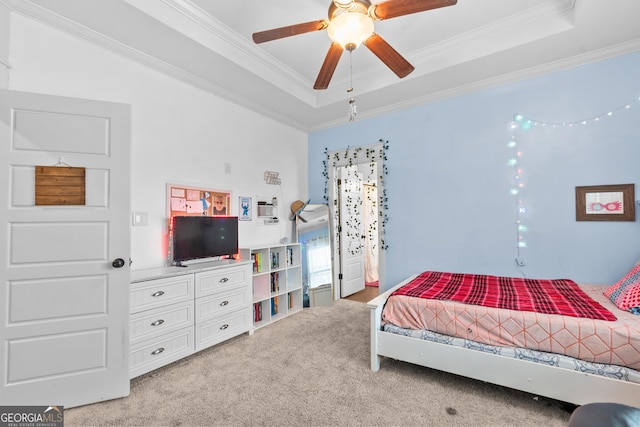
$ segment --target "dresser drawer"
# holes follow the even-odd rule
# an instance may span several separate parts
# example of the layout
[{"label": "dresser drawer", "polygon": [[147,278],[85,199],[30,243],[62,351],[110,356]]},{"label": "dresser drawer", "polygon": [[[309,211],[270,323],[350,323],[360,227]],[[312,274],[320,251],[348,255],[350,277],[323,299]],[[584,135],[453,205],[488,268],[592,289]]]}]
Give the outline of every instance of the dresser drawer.
[{"label": "dresser drawer", "polygon": [[131,285],[130,302],[130,312],[135,313],[141,311],[159,307],[169,304],[192,300],[194,295],[194,274],[183,275],[134,283]]},{"label": "dresser drawer", "polygon": [[196,346],[196,351],[203,349],[250,330],[252,323],[251,314],[251,310],[247,309],[243,309],[224,316],[215,318],[196,324],[195,331]]},{"label": "dresser drawer", "polygon": [[130,342],[133,344],[159,336],[166,333],[187,327],[192,326],[194,322],[193,309],[193,304],[190,300],[182,303],[173,304],[159,308],[136,313],[130,316]]},{"label": "dresser drawer", "polygon": [[249,287],[251,276],[251,264],[247,265],[197,273],[195,275],[195,294],[196,298],[240,287]]},{"label": "dresser drawer", "polygon": [[216,317],[250,306],[251,302],[251,293],[246,287],[242,287],[229,291],[208,296],[196,299],[195,304],[196,322],[200,322],[211,318]]},{"label": "dresser drawer", "polygon": [[193,327],[189,327],[163,335],[158,338],[141,342],[130,347],[130,379],[187,356],[194,352]]}]

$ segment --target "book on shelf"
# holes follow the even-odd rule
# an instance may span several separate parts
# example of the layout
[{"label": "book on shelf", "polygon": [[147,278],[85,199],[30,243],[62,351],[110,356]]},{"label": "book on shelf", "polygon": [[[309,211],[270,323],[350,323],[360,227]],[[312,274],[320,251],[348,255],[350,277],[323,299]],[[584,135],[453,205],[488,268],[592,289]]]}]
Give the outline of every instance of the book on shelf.
[{"label": "book on shelf", "polygon": [[278,296],[274,296],[276,297],[271,298],[271,315],[274,316],[278,314],[279,307],[278,306],[279,298]]},{"label": "book on shelf", "polygon": [[279,272],[272,272],[270,275],[270,289],[272,293],[274,292],[278,292],[280,289],[280,279]]},{"label": "book on shelf", "polygon": [[262,305],[260,302],[256,302],[255,304],[254,302],[254,321],[256,322],[260,322],[262,319]]},{"label": "book on shelf", "polygon": [[293,248],[289,247],[287,249],[287,265],[290,266],[294,265],[293,258]]},{"label": "book on shelf", "polygon": [[253,272],[255,273],[259,273],[263,271],[263,256],[261,252],[253,252],[255,253],[251,253],[251,259],[253,263]]},{"label": "book on shelf", "polygon": [[279,252],[271,252],[271,268],[274,269],[280,268],[279,267],[280,263],[279,256],[280,255]]}]

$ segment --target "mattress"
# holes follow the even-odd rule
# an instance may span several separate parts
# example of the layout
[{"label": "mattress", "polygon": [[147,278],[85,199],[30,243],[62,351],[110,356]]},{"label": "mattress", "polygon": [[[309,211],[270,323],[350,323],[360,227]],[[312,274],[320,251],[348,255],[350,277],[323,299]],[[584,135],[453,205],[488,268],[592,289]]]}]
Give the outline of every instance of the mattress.
[{"label": "mattress", "polygon": [[525,349],[568,356],[581,361],[631,368],[636,371],[640,370],[640,316],[619,309],[602,293],[607,287],[596,285],[579,285],[586,294],[616,315],[617,321],[601,320],[469,305],[453,301],[434,300],[396,295],[389,297],[382,312],[382,326],[394,325],[407,330],[430,331],[484,345]]},{"label": "mattress", "polygon": [[467,339],[453,337],[426,330],[416,330],[401,328],[390,323],[383,326],[383,331],[439,343],[502,356],[524,360],[543,365],[552,366],[605,377],[627,382],[640,383],[640,372],[623,366],[609,365],[581,360],[569,356],[515,347],[495,346],[472,341]]}]

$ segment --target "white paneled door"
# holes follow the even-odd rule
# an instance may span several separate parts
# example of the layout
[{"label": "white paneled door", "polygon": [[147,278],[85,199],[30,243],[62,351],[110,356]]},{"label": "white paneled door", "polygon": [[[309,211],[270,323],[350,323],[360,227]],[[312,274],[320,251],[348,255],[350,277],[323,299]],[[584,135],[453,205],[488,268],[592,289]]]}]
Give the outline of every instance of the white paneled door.
[{"label": "white paneled door", "polygon": [[[128,358],[129,271],[130,243],[129,216],[130,109],[127,105],[0,90],[0,205],[0,323],[0,401],[4,405],[60,405],[71,407],[129,395]],[[85,205],[65,205],[37,206],[35,202],[35,166],[85,167]]]}]

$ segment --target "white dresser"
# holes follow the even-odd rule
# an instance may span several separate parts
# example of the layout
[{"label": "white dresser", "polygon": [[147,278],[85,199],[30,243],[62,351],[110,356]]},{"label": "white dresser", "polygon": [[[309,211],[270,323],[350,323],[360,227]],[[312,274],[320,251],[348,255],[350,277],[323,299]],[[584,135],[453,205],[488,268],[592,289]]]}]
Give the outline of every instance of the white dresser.
[{"label": "white dresser", "polygon": [[135,271],[131,272],[130,319],[130,379],[180,359],[208,347],[245,332],[252,332],[252,265],[249,260],[235,261],[224,260],[196,264],[185,267],[170,267]]}]

